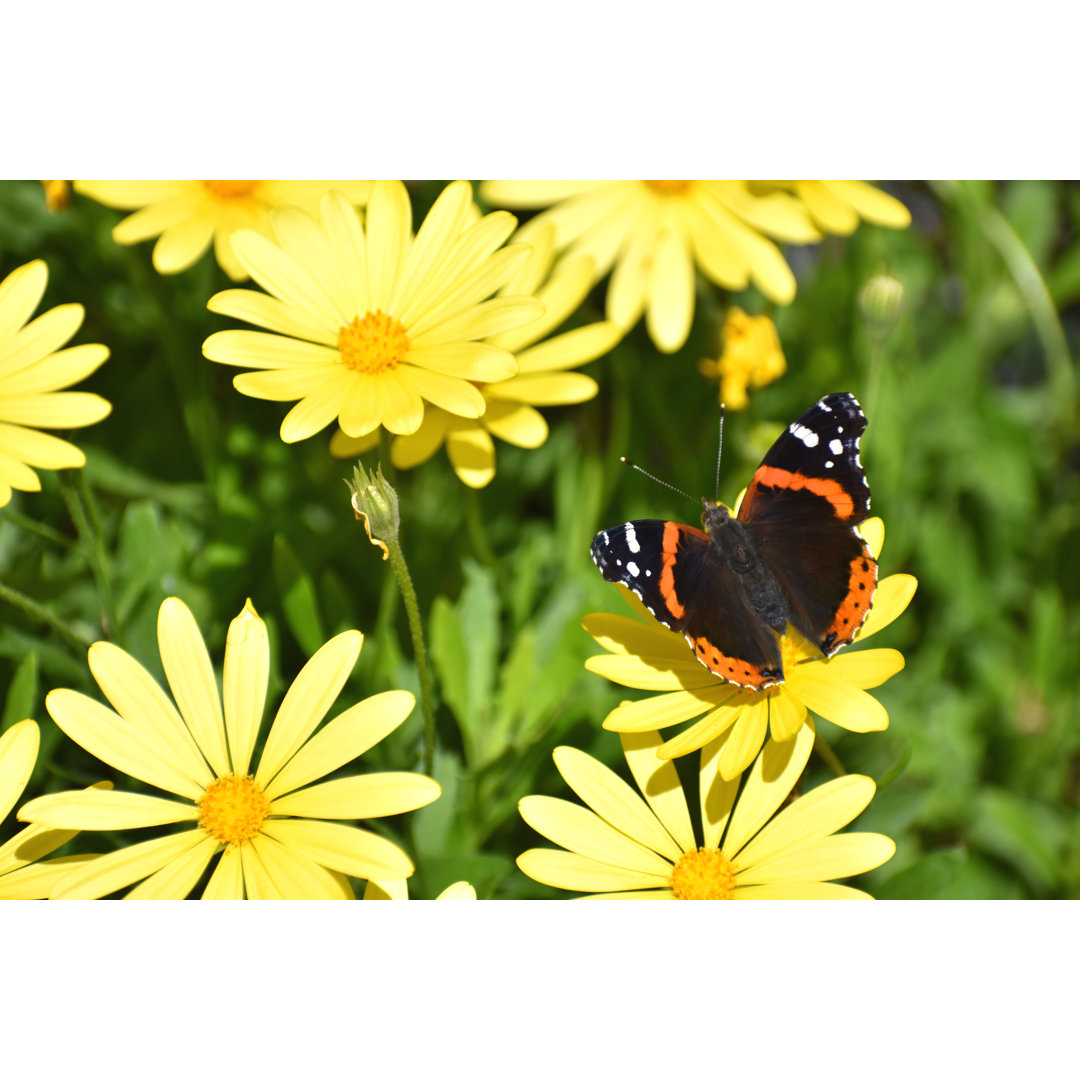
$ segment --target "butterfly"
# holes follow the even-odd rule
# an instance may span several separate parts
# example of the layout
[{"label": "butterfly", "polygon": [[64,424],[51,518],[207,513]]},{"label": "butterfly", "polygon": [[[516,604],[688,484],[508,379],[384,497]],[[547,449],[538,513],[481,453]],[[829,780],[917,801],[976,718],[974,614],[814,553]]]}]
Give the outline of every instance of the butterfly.
[{"label": "butterfly", "polygon": [[868,516],[871,495],[859,457],[859,441],[867,420],[851,393],[834,393],[823,398],[785,429],[758,466],[736,515],[722,504],[704,498],[703,530],[686,524],[652,519],[631,521],[597,533],[590,554],[606,580],[629,587],[663,626],[683,633],[698,660],[720,678],[756,691],[785,681],[779,637],[789,623],[828,658],[852,640],[868,614],[877,584],[877,564],[856,526]]}]

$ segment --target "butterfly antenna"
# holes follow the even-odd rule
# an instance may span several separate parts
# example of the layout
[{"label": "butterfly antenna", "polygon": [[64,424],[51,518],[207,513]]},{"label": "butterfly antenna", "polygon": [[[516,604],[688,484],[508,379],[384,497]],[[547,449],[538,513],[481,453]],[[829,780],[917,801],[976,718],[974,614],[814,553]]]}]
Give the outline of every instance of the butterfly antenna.
[{"label": "butterfly antenna", "polygon": [[699,502],[680,489],[669,483],[653,475],[634,463],[629,458],[622,456],[619,461],[629,466],[650,479],[689,499],[693,502]]},{"label": "butterfly antenna", "polygon": [[720,408],[717,467],[716,478],[716,492],[714,501],[719,502],[719,497],[720,464],[722,451],[722,442],[725,407],[721,401]]}]

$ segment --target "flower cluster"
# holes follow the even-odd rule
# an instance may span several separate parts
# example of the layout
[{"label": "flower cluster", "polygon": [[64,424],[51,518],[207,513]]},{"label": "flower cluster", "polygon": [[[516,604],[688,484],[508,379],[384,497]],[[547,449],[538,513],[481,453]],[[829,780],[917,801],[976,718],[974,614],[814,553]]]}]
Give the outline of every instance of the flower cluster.
[{"label": "flower cluster", "polygon": [[[781,247],[851,233],[861,221],[901,229],[911,218],[898,200],[861,181],[484,181],[477,204],[466,180],[447,184],[414,229],[412,195],[401,181],[187,181],[43,181],[39,192],[60,226],[78,214],[71,192],[128,214],[111,229],[118,245],[154,240],[151,262],[159,274],[179,274],[206,256],[204,269],[237,285],[197,299],[211,312],[248,325],[208,333],[201,351],[211,363],[243,369],[231,382],[246,397],[289,404],[278,433],[290,445],[332,428],[331,455],[351,458],[379,443],[396,469],[420,467],[444,447],[455,476],[472,489],[496,479],[496,440],[533,450],[549,438],[549,419],[539,410],[587,402],[602,383],[578,369],[612,353],[639,320],[661,353],[684,347],[694,324],[697,274],[729,292],[756,287],[769,304],[791,304],[798,285]],[[265,726],[272,679],[271,632],[249,599],[230,624],[218,665],[188,605],[162,588],[156,626],[162,681],[120,644],[102,540],[75,523],[102,596],[102,619],[83,637],[28,597],[21,604],[82,644],[99,697],[64,687],[49,690],[43,704],[58,729],[97,762],[131,780],[60,791],[51,772],[41,793],[17,806],[34,775],[42,734],[29,718],[0,735],[0,822],[11,814],[28,825],[0,846],[0,898],[232,898],[407,899],[415,865],[406,847],[363,823],[422,809],[442,795],[435,768],[436,721],[419,607],[398,534],[408,509],[380,470],[355,473],[353,509],[398,576],[412,635],[424,722],[423,773],[361,770],[360,758],[403,726],[417,702],[411,692],[393,688],[358,699],[330,718],[353,673],[365,638],[355,629],[317,640]],[[869,804],[876,787],[868,776],[843,776],[796,795],[815,739],[814,714],[852,731],[883,730],[889,716],[868,692],[902,669],[903,657],[893,649],[859,649],[826,659],[790,626],[780,640],[786,682],[756,692],[721,680],[627,593],[638,616],[590,614],[584,627],[606,651],[585,666],[619,685],[659,694],[618,705],[602,724],[618,735],[636,789],[600,761],[569,745],[554,750],[556,768],[585,804],[532,794],[519,802],[523,819],[559,848],[526,850],[516,861],[526,875],[549,886],[584,894],[694,899],[864,896],[837,880],[873,869],[893,855],[892,840],[870,832],[839,833]],[[83,468],[87,454],[49,431],[86,427],[109,416],[113,404],[94,393],[68,389],[92,375],[111,354],[104,344],[68,344],[84,322],[83,306],[67,302],[33,318],[49,284],[46,263],[38,258],[9,272],[0,284],[0,507],[42,485],[35,470]],[[749,392],[780,378],[787,366],[772,319],[727,304],[720,357],[699,364],[732,409],[746,408]],[[898,573],[881,581],[859,643],[898,617],[914,595],[915,579]],[[699,752],[697,813],[693,813],[672,759]],[[901,301],[881,285],[863,302],[895,314]],[[588,296],[608,274],[603,318],[588,313]],[[876,518],[861,527],[875,558],[885,535]],[[476,899],[472,884],[456,880],[438,898]],[[527,671],[533,654],[514,652],[511,672]],[[457,874],[419,880],[433,892]],[[471,642],[463,631],[461,660],[468,667]],[[522,226],[508,208],[536,212]]]}]

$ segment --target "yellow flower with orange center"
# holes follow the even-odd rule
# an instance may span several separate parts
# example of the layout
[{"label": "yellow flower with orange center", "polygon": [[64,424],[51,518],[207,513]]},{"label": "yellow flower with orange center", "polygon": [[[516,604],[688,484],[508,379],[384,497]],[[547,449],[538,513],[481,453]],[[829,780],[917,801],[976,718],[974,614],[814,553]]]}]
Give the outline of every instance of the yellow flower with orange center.
[{"label": "yellow flower with orange center", "polygon": [[866,872],[889,860],[896,848],[891,839],[875,833],[836,833],[866,809],[876,789],[871,778],[852,774],[828,782],[785,804],[804,770],[814,742],[814,726],[808,723],[786,743],[770,739],[744,778],[726,779],[719,768],[724,737],[701,749],[697,829],[673,763],[657,757],[661,739],[655,731],[621,735],[625,758],[638,790],[605,765],[580,750],[566,746],[555,749],[554,762],[567,783],[586,805],[547,796],[527,796],[518,804],[524,821],[561,849],[533,848],[518,856],[518,866],[527,876],[547,885],[595,897],[677,899],[857,899],[869,894],[834,881]]},{"label": "yellow flower with orange center", "polygon": [[244,281],[249,274],[233,250],[232,238],[239,229],[251,229],[270,237],[269,212],[275,207],[288,205],[314,211],[325,192],[336,188],[354,205],[364,205],[371,193],[372,181],[201,180],[83,181],[74,182],[75,191],[112,208],[137,211],[116,224],[112,236],[118,244],[131,245],[159,236],[153,251],[153,265],[160,274],[173,274],[189,269],[213,244],[217,261],[232,281]]},{"label": "yellow flower with orange center", "polygon": [[[792,739],[804,728],[810,711],[848,730],[860,732],[885,730],[889,721],[887,710],[867,691],[882,684],[904,667],[904,656],[895,649],[846,649],[827,659],[789,624],[780,641],[785,682],[759,691],[742,688],[720,678],[698,661],[682,633],[661,627],[630,591],[620,587],[620,593],[642,618],[599,613],[586,616],[582,625],[607,652],[587,659],[587,669],[623,686],[660,692],[654,697],[620,703],[603,722],[606,729],[626,733],[658,731],[692,719],[696,721],[659,747],[660,757],[672,758],[688,754],[724,736],[718,767],[725,781],[736,778],[754,759],[768,735],[781,744]],[[893,574],[879,581],[870,611],[855,638],[855,645],[887,626],[907,608],[918,584],[910,574]],[[858,527],[873,555],[878,558],[885,537],[881,518],[870,518]]]},{"label": "yellow flower with orange center", "polygon": [[162,663],[175,703],[137,661],[115,645],[99,641],[89,649],[90,670],[113,709],[71,689],[52,690],[45,700],[50,715],[69,737],[110,766],[177,798],[122,791],[70,791],[39,797],[21,807],[18,818],[51,829],[112,830],[182,824],[182,830],[123,848],[75,869],[52,883],[52,898],[97,898],[130,887],[127,897],[184,899],[213,864],[202,898],[353,898],[352,878],[402,881],[414,871],[410,859],[394,842],[345,822],[405,813],[434,801],[441,789],[430,777],[406,772],[325,777],[355,759],[405,721],[415,702],[411,693],[393,690],[367,698],[321,724],[357,660],[363,637],[349,630],[330,640],[312,656],[285,695],[253,772],[251,765],[261,725],[270,668],[268,630],[249,601],[228,629],[221,694],[204,641],[188,608],[178,598],[168,598],[159,610],[158,637]]},{"label": "yellow flower with orange center", "polygon": [[[623,334],[612,321],[591,322],[559,334],[552,334],[580,305],[593,284],[591,257],[555,263],[554,230],[549,226],[533,233],[531,255],[511,280],[500,289],[500,296],[532,295],[544,305],[544,317],[485,339],[488,344],[515,354],[519,371],[504,380],[477,384],[486,402],[484,413],[476,418],[459,416],[438,407],[426,408],[422,426],[414,434],[397,436],[391,445],[391,460],[398,469],[412,468],[426,461],[443,445],[459,479],[470,487],[483,488],[493,479],[496,469],[495,438],[529,450],[545,443],[549,426],[537,407],[575,404],[594,397],[598,388],[594,380],[574,369],[610,351]],[[377,444],[377,433],[354,440],[339,429],[330,442],[331,453],[338,458],[355,457]]]},{"label": "yellow flower with orange center", "polygon": [[288,443],[307,438],[336,420],[345,436],[354,440],[375,433],[380,426],[399,436],[417,433],[430,406],[473,421],[485,413],[486,401],[477,384],[508,379],[519,370],[512,350],[492,343],[492,337],[540,318],[544,305],[532,296],[494,294],[515,275],[530,253],[526,244],[503,246],[517,222],[504,211],[477,218],[468,182],[454,182],[441,193],[414,237],[408,192],[400,182],[377,181],[368,205],[365,225],[341,193],[331,192],[320,203],[317,218],[288,207],[270,213],[270,238],[246,230],[232,239],[238,258],[266,293],[235,289],[216,294],[207,305],[213,311],[238,318],[270,331],[228,330],[211,335],[204,344],[203,354],[217,363],[260,369],[234,377],[234,387],[247,395],[268,400],[297,402],[281,424],[281,438]]},{"label": "yellow flower with orange center", "polygon": [[803,203],[784,191],[753,195],[745,181],[678,180],[674,181],[528,181],[488,180],[481,185],[480,196],[493,205],[527,209],[548,207],[522,228],[521,237],[531,243],[533,231],[549,224],[555,229],[555,246],[569,257],[586,254],[594,259],[596,281],[611,271],[606,303],[607,318],[628,330],[644,315],[650,338],[663,353],[674,352],[685,343],[692,323],[695,303],[695,269],[726,290],[744,290],[752,281],[772,301],[786,305],[795,297],[795,278],[776,242],[804,244],[822,239]]},{"label": "yellow flower with orange center", "polygon": [[727,312],[723,329],[723,352],[718,360],[704,359],[699,362],[699,369],[707,378],[720,380],[720,401],[728,408],[735,410],[745,409],[749,403],[747,389],[758,389],[780,378],[786,370],[786,363],[775,325],[767,315],[751,316],[734,305]]}]

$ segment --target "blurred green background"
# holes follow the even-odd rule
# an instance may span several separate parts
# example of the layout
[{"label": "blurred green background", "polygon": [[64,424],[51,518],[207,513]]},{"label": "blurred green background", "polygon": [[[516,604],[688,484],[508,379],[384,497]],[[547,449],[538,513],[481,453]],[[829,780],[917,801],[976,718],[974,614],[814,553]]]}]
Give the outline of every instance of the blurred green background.
[{"label": "blurred green background", "polygon": [[[854,391],[870,420],[861,455],[886,532],[881,573],[912,572],[921,584],[909,611],[873,640],[904,651],[908,667],[874,693],[890,712],[889,730],[861,736],[818,722],[845,768],[874,776],[881,790],[855,826],[894,837],[896,857],[855,883],[881,898],[1059,898],[1080,896],[1080,531],[1080,432],[1073,348],[1080,333],[1080,186],[1060,182],[885,184],[912,211],[913,225],[900,232],[863,225],[853,236],[785,250],[799,281],[795,302],[775,311],[754,289],[729,297],[699,277],[695,326],[684,349],[661,356],[639,324],[613,352],[583,369],[601,384],[599,397],[579,407],[546,410],[552,436],[535,452],[499,444],[497,477],[479,493],[463,487],[442,454],[411,472],[386,471],[401,495],[403,547],[420,597],[437,682],[441,800],[410,816],[370,823],[404,845],[418,866],[409,893],[426,898],[464,877],[486,898],[566,896],[525,878],[512,861],[525,848],[546,844],[519,819],[516,800],[529,793],[570,794],[550,759],[554,746],[570,743],[621,769],[618,738],[599,727],[626,692],[585,671],[582,661],[599,650],[579,624],[586,612],[624,608],[592,564],[588,546],[596,530],[636,517],[698,518],[683,498],[618,465],[622,453],[693,495],[713,495],[718,396],[696,365],[719,350],[719,329],[729,303],[775,316],[789,372],[727,418],[720,498],[731,503],[779,429],[828,391]],[[35,257],[47,260],[51,280],[41,308],[79,301],[88,314],[74,342],[104,342],[112,358],[81,386],[112,401],[112,416],[72,437],[89,458],[82,473],[41,473],[42,493],[16,496],[0,514],[0,582],[36,600],[86,643],[108,634],[163,680],[154,630],[161,599],[177,594],[191,607],[219,666],[228,624],[249,596],[272,630],[272,703],[326,638],[353,626],[367,635],[359,663],[334,712],[380,689],[419,689],[404,615],[390,571],[354,520],[344,482],[352,466],[328,455],[329,432],[289,447],[276,434],[287,407],[245,398],[230,386],[234,370],[206,362],[200,348],[208,334],[235,324],[206,311],[207,298],[230,284],[209,255],[184,274],[162,278],[150,266],[150,244],[120,248],[109,233],[121,214],[76,196],[67,210],[50,214],[38,182],[0,182],[0,277]],[[80,643],[12,606],[0,605],[0,703],[4,728],[29,715],[42,725],[42,753],[23,799],[115,776],[56,730],[43,705],[47,691],[64,685],[98,696]],[[363,757],[362,768],[419,769],[420,708],[403,727]],[[73,498],[85,504],[101,529],[96,557],[79,543],[68,507]],[[444,185],[410,184],[417,222]],[[602,318],[604,282],[568,325]],[[81,835],[66,850],[105,850],[127,839]],[[804,790],[831,775],[815,756]],[[678,764],[688,786],[694,783],[695,754]]]}]

